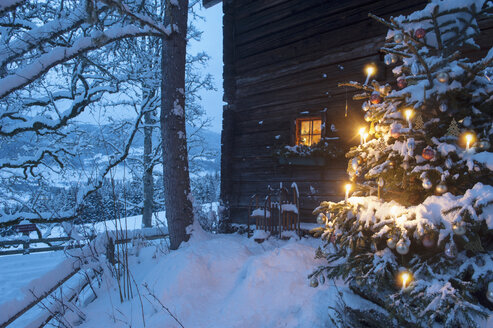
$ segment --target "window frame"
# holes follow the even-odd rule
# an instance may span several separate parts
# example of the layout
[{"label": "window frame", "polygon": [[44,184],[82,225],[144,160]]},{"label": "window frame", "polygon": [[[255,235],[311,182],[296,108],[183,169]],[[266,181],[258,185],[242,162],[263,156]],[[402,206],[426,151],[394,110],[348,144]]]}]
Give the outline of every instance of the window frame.
[{"label": "window frame", "polygon": [[[322,139],[324,135],[324,121],[322,115],[318,116],[312,116],[300,117],[296,118],[295,125],[296,132],[295,139],[295,145],[303,145],[300,143],[301,135],[301,126],[303,121],[313,121],[318,120],[321,122],[320,129],[320,139]],[[314,135],[319,135],[313,133],[313,123],[310,129],[310,133],[309,135],[311,139]],[[310,147],[314,145],[313,143],[308,146],[309,145],[305,145],[305,146]]]}]

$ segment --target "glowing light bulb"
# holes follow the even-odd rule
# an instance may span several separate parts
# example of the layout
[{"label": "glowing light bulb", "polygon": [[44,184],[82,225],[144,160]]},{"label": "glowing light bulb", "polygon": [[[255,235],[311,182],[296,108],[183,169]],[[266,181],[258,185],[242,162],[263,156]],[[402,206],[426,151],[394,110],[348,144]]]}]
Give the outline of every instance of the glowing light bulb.
[{"label": "glowing light bulb", "polygon": [[400,274],[400,279],[402,283],[402,289],[405,289],[409,284],[412,280],[413,279],[412,276],[409,272],[405,271]]},{"label": "glowing light bulb", "polygon": [[413,114],[413,110],[411,109],[406,109],[404,113],[409,126],[409,129],[413,128],[412,127],[411,121],[410,119]]},{"label": "glowing light bulb", "polygon": [[364,135],[366,131],[366,128],[365,127],[361,127],[359,130],[360,138],[360,144],[363,144]]},{"label": "glowing light bulb", "polygon": [[468,133],[465,135],[466,143],[466,150],[469,150],[470,148],[471,143],[474,139],[474,137],[472,133]]},{"label": "glowing light bulb", "polygon": [[367,141],[367,139],[369,135],[368,133],[364,133],[363,138],[363,143],[366,143]]},{"label": "glowing light bulb", "polygon": [[345,197],[345,202],[347,205],[349,193],[352,188],[352,185],[349,183],[345,185],[345,192],[346,190]]},{"label": "glowing light bulb", "polygon": [[365,72],[367,73],[367,77],[364,84],[368,84],[370,77],[376,73],[376,68],[374,64],[370,64],[365,67]]}]

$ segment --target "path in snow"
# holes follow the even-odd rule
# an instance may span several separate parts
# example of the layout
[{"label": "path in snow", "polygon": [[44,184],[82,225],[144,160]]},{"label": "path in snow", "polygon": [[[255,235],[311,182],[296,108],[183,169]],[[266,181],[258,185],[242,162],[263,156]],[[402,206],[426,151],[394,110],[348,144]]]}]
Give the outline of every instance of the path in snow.
[{"label": "path in snow", "polygon": [[[337,302],[336,290],[328,284],[315,288],[310,288],[307,276],[322,261],[314,259],[315,251],[321,240],[309,239],[282,241],[273,238],[259,244],[241,235],[212,235],[199,231],[194,233],[191,241],[182,246],[179,250],[153,258],[154,251],[152,247],[143,249],[138,258],[132,258],[131,270],[139,284],[143,302],[146,327],[180,327],[145,291],[141,284],[146,283],[163,304],[187,327],[324,327],[331,326],[328,316],[328,306]],[[83,310],[88,316],[82,327],[143,327],[139,298],[120,303],[115,282],[112,287],[99,289],[99,298]]]}]

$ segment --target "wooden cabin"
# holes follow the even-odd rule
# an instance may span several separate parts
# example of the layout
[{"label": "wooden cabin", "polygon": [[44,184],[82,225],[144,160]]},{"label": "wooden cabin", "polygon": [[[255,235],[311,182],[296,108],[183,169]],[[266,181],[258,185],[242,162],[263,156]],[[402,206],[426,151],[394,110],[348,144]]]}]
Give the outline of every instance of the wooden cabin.
[{"label": "wooden cabin", "polygon": [[[316,220],[311,211],[323,200],[338,201],[344,197],[343,185],[346,178],[347,161],[343,155],[351,146],[359,142],[358,129],[363,122],[360,102],[352,100],[353,90],[337,87],[338,82],[365,80],[364,65],[374,62],[378,68],[376,79],[380,81],[387,80],[395,84],[391,68],[383,66],[383,55],[379,52],[388,28],[367,16],[369,12],[384,18],[410,13],[423,8],[427,2],[422,0],[244,0],[223,0],[224,102],[222,140],[221,181],[221,199],[228,207],[230,216],[235,222],[244,223],[248,216],[248,206],[252,195],[266,195],[269,187],[276,188],[282,182],[288,185],[296,181],[300,194],[299,198],[301,220],[307,222]],[[325,140],[326,152],[302,153],[321,138]],[[203,0],[207,8],[221,0]]]}]

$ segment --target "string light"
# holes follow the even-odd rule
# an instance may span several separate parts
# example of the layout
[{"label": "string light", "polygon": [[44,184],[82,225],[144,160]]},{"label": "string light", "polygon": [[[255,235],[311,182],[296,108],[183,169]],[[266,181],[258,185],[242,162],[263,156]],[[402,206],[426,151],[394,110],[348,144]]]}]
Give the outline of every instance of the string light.
[{"label": "string light", "polygon": [[410,282],[413,280],[412,274],[411,273],[407,271],[404,271],[400,273],[399,278],[402,284],[402,290],[406,289],[406,287],[408,287]]},{"label": "string light", "polygon": [[467,133],[465,134],[466,146],[466,151],[470,149],[470,146],[471,144],[474,140],[474,135],[471,133]]}]

